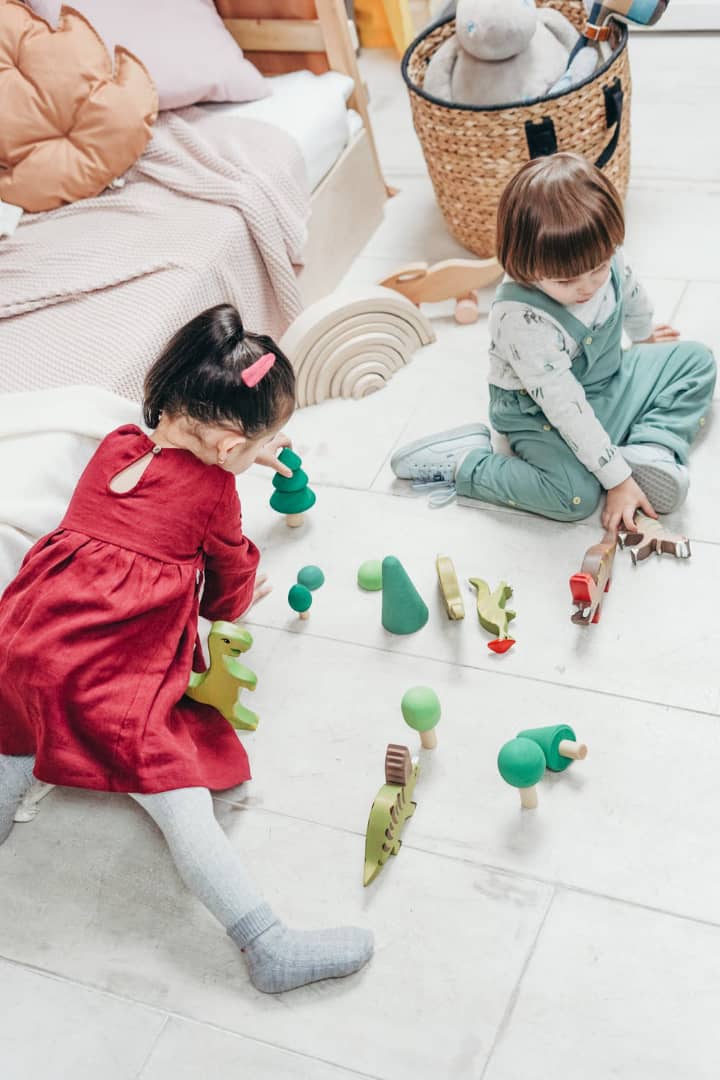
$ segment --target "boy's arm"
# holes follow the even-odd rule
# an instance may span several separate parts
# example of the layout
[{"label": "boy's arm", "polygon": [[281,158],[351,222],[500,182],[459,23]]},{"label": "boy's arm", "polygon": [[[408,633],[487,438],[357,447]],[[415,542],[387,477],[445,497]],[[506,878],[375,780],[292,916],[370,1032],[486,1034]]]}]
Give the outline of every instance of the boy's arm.
[{"label": "boy's arm", "polygon": [[571,370],[572,359],[568,350],[568,343],[559,327],[536,309],[524,309],[518,304],[518,311],[509,312],[503,320],[499,344],[510,365],[528,393],[584,466],[595,475],[605,489],[613,488],[631,476],[631,470],[599,421],[587,400],[584,389]]},{"label": "boy's arm", "polygon": [[654,327],[653,320],[654,313],[653,304],[648,294],[620,252],[618,256],[622,278],[622,289],[624,306],[623,317],[624,328],[631,340],[636,343],[645,341],[652,336]]}]

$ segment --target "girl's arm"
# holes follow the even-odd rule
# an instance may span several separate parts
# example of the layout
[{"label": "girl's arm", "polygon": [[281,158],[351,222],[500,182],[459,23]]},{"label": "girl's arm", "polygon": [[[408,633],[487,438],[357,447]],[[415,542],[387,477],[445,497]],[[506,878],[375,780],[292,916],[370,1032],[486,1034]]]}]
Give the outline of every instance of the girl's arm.
[{"label": "girl's arm", "polygon": [[242,534],[241,511],[233,474],[227,472],[222,494],[209,520],[203,544],[206,557],[204,589],[200,606],[200,614],[210,620],[236,621],[253,603],[256,573],[260,554],[253,543]]},{"label": "girl's arm", "polygon": [[537,309],[515,303],[509,304],[495,335],[496,344],[528,393],[584,466],[595,475],[604,488],[610,489],[625,481],[631,474],[631,470],[599,421],[587,400],[584,389],[571,370],[570,343],[558,326]]}]

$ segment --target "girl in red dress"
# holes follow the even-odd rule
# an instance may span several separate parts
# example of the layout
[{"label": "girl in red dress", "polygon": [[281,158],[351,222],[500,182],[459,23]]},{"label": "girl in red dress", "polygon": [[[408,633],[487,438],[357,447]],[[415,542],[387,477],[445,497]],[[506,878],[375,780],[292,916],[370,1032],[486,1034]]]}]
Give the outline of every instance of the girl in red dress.
[{"label": "girl in red dress", "polygon": [[343,976],[359,969],[372,955],[372,935],[356,928],[311,932],[292,931],[281,923],[253,885],[214,816],[210,792],[235,786],[250,777],[247,756],[232,727],[213,709],[183,697],[198,646],[197,616],[234,622],[267,591],[255,577],[260,553],[243,533],[235,477],[256,461],[289,474],[275,454],[290,441],[279,431],[294,410],[295,382],[291,364],[269,337],[246,333],[236,308],[222,304],[199,315],[178,332],[145,378],[144,419],[152,435],[131,424],[105,437],[82,476],[59,528],[33,545],[0,602],[0,845],[9,834],[17,806],[35,778],[54,784],[128,793],[150,814],[164,834],[182,879],[220,921],[244,954],[256,988],[277,993],[322,978]]}]

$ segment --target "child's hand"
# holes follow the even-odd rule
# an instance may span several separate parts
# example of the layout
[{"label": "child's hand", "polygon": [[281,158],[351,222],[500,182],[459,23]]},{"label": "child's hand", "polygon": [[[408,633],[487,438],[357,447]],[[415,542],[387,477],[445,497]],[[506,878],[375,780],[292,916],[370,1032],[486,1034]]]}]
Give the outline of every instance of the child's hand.
[{"label": "child's hand", "polygon": [[664,324],[656,327],[650,337],[638,343],[658,343],[680,339],[680,333],[669,325]]},{"label": "child's hand", "polygon": [[286,447],[291,447],[291,440],[285,432],[280,432],[262,446],[255,459],[255,463],[269,467],[283,475],[290,478],[293,474],[291,470],[276,458],[279,451]]},{"label": "child's hand", "polygon": [[603,526],[606,530],[614,532],[622,525],[629,530],[634,529],[635,525],[634,519],[636,511],[639,509],[648,516],[654,518],[658,516],[645,494],[633,478],[629,477],[622,483],[608,490],[604,510],[601,518]]}]

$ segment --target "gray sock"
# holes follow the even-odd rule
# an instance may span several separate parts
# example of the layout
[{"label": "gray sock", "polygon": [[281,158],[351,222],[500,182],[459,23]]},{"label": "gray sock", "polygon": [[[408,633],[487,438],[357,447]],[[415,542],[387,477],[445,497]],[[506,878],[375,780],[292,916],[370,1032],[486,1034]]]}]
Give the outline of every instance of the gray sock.
[{"label": "gray sock", "polygon": [[353,927],[313,931],[292,930],[279,921],[274,921],[254,937],[255,927],[271,914],[267,905],[263,905],[228,930],[228,934],[243,950],[247,961],[250,977],[255,987],[264,993],[280,993],[323,979],[344,977],[357,971],[370,959],[373,951],[373,935],[368,931]]},{"label": "gray sock", "polygon": [[4,843],[12,828],[15,813],[23,797],[32,785],[35,756],[16,756],[0,755],[0,844]]}]

